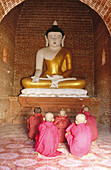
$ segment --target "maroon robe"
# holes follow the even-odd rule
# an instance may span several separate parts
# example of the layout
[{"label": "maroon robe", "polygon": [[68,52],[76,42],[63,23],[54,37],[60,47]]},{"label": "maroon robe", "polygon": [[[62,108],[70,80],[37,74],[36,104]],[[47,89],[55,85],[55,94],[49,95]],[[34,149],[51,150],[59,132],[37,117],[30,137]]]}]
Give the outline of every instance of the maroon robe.
[{"label": "maroon robe", "polygon": [[61,154],[61,152],[57,151],[57,149],[59,142],[60,134],[59,136],[59,131],[56,126],[55,126],[53,122],[44,121],[44,122],[40,124],[38,128],[39,132],[39,134],[37,134],[36,139],[35,151],[36,151],[45,156],[52,157],[56,156]]},{"label": "maroon robe", "polygon": [[34,115],[29,117],[27,120],[27,127],[29,131],[28,135],[30,139],[35,140],[35,138],[38,132],[38,128],[39,124],[43,122],[43,117],[41,113],[35,113]]},{"label": "maroon robe", "polygon": [[82,110],[84,108],[81,108],[78,113],[82,113],[81,114],[83,113]]},{"label": "maroon robe", "polygon": [[86,125],[90,127],[92,132],[92,141],[95,141],[97,139],[98,135],[97,125],[96,120],[94,116],[90,114],[90,112],[85,111],[84,114],[86,117],[86,121],[87,119]]},{"label": "maroon robe", "polygon": [[70,132],[66,138],[67,138],[68,144],[70,148],[70,152],[74,155],[80,157],[81,157],[89,153],[92,141],[92,133],[89,127],[87,126],[83,123],[77,125],[74,123],[70,125],[66,130],[66,132]]},{"label": "maroon robe", "polygon": [[55,118],[54,123],[59,130],[60,134],[60,138],[59,143],[63,143],[66,142],[65,134],[66,130],[66,129],[71,123],[70,118],[69,120],[68,116],[59,116]]}]

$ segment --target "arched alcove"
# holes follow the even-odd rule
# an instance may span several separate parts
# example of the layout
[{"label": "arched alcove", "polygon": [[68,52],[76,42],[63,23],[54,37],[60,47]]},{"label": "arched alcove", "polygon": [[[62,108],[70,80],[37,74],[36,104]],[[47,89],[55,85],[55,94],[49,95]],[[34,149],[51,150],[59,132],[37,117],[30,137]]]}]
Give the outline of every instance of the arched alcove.
[{"label": "arched alcove", "polygon": [[[45,39],[44,37],[46,30],[52,26],[54,20],[58,20],[57,21],[59,25],[64,31],[66,36],[65,41],[65,46],[71,49],[73,56],[73,72],[72,76],[82,78],[86,79],[87,83],[87,89],[89,93],[89,96],[94,96],[94,45],[93,24],[92,17],[90,13],[91,9],[87,6],[77,1],[72,4],[73,1],[52,2],[52,3],[49,7],[50,0],[46,2],[35,1],[37,2],[31,1],[25,1],[19,17],[16,29],[15,54],[14,80],[14,95],[19,95],[21,87],[19,81],[20,83],[21,78],[26,77],[33,74],[35,66],[35,57],[37,50],[45,45]],[[22,72],[19,70],[23,70]]]},{"label": "arched alcove", "polygon": [[[1,56],[1,70],[3,74],[1,76],[1,100],[5,102],[5,106],[2,101],[2,117],[6,121],[8,117],[8,109],[7,111],[8,103],[8,96],[18,96],[20,92],[21,87],[20,82],[21,78],[28,76],[33,74],[35,67],[35,56],[37,49],[45,45],[44,36],[45,31],[50,27],[54,20],[57,20],[59,25],[65,31],[66,37],[65,46],[71,48],[73,55],[73,68],[74,66],[73,75],[76,77],[81,76],[79,77],[87,79],[87,87],[90,96],[97,96],[101,98],[101,104],[100,115],[109,115],[110,113],[110,83],[111,82],[110,77],[110,57],[111,59],[110,52],[111,48],[110,45],[111,43],[108,26],[107,24],[107,28],[103,21],[93,9],[95,7],[95,3],[87,4],[85,0],[83,2],[70,0],[71,1],[57,2],[52,2],[52,11],[50,5],[49,1],[33,1],[33,3],[30,1],[24,1],[22,4],[19,0],[20,5],[16,4],[16,7],[8,13],[5,12],[4,17],[1,22],[1,28],[0,41],[2,45],[0,50]],[[7,63],[2,62],[2,49],[5,44],[7,48]],[[101,62],[102,60],[102,50],[105,49],[106,55],[106,64],[102,66]],[[101,6],[98,2],[98,10]],[[92,9],[87,6],[88,5],[93,8]],[[104,16],[101,14],[102,18]],[[83,4],[86,3],[87,5]]]}]

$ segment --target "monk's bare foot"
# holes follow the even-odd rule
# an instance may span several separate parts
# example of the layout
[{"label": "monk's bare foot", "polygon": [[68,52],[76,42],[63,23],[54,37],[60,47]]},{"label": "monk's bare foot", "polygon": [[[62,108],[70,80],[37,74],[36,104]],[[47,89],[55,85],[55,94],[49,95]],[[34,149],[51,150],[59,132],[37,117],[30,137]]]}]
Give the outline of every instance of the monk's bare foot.
[{"label": "monk's bare foot", "polygon": [[33,140],[29,138],[30,141],[34,141]]},{"label": "monk's bare foot", "polygon": [[92,142],[93,147],[95,145],[96,145],[96,140]]},{"label": "monk's bare foot", "polygon": [[74,155],[70,153],[69,152],[69,156],[75,157],[74,156]]},{"label": "monk's bare foot", "polygon": [[86,158],[92,156],[93,154],[92,153],[88,153],[88,154],[83,156],[82,158]]},{"label": "monk's bare foot", "polygon": [[35,151],[35,152],[38,156],[42,156],[41,155],[39,152]]}]

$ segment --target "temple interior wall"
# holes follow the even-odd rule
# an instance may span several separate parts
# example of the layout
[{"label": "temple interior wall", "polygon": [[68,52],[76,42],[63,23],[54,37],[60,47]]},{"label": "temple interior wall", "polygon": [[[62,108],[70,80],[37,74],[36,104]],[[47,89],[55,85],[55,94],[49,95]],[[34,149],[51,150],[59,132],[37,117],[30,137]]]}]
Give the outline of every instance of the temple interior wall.
[{"label": "temple interior wall", "polygon": [[111,38],[107,29],[106,28],[105,24],[104,24],[103,20],[101,20],[99,16],[95,16],[97,17],[94,17],[94,41],[95,57],[94,61],[95,65],[94,71],[95,79],[94,77],[95,81],[94,83],[95,89],[95,95],[99,97],[100,97],[100,120],[105,124],[110,124],[111,126],[111,84],[110,86],[111,82]]},{"label": "temple interior wall", "polygon": [[20,89],[22,89],[20,82],[21,78],[26,77],[33,75],[35,68],[35,58],[37,50],[44,46],[45,46],[45,37],[44,37],[46,30],[52,26],[54,20],[58,20],[57,21],[59,25],[64,31],[66,36],[65,43],[65,47],[69,48],[72,52],[73,58],[73,71],[72,76],[81,78],[86,79],[87,83],[86,87],[89,96],[94,96],[94,41],[93,26],[92,17],[90,13],[90,8],[84,4],[80,2],[71,0],[69,1],[53,1],[49,0],[46,2],[45,0],[41,1],[39,0],[37,1],[25,1],[21,10],[18,21],[16,30],[15,51],[15,57],[14,80],[14,94],[16,95],[20,94]]},{"label": "temple interior wall", "polygon": [[[86,5],[80,2],[71,0],[69,1],[50,1],[52,0],[44,1],[26,1],[16,7],[7,14],[2,21],[0,25],[0,86],[0,123],[8,122],[9,104],[8,96],[18,96],[22,88],[21,83],[21,79],[28,76],[33,75],[35,68],[35,56],[37,50],[45,45],[44,33],[52,24],[54,20],[57,20],[58,24],[64,31],[66,35],[65,46],[71,49],[73,56],[73,72],[72,76],[83,78],[85,78],[87,82],[86,88],[90,97],[100,97],[101,101],[100,108],[100,115],[103,116],[105,121],[101,120],[105,125],[107,121],[109,125],[111,111],[110,100],[111,102],[110,88],[111,78],[110,74],[111,70],[111,41],[110,36],[106,27],[102,19],[90,8]],[[6,46],[7,54],[7,62],[3,62],[3,52],[4,46]],[[103,48],[104,50],[105,48],[106,62],[102,67],[102,56],[104,56]]]},{"label": "temple interior wall", "polygon": [[[0,124],[1,124],[8,121],[7,120],[9,112],[9,101],[8,96],[13,96],[14,75],[14,69],[15,47],[15,36],[17,20],[19,15],[19,11],[20,7],[18,7],[14,9],[4,18],[0,24]],[[6,48],[4,48],[5,46]],[[3,50],[5,49],[5,51]]]}]

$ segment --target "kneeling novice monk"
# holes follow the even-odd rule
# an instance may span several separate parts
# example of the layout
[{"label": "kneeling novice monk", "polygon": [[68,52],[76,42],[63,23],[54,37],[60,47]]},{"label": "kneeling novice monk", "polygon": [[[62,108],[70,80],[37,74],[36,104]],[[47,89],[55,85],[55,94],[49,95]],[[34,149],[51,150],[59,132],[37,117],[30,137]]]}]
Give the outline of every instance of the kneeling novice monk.
[{"label": "kneeling novice monk", "polygon": [[81,157],[89,153],[92,141],[92,133],[90,129],[90,127],[86,126],[86,118],[84,114],[78,114],[76,117],[76,121],[69,126],[66,130],[67,133],[65,135],[67,139],[71,154],[75,155],[76,156]]},{"label": "kneeling novice monk", "polygon": [[54,125],[53,120],[54,122],[54,117],[52,113],[46,113],[45,116],[45,121],[39,125],[38,130],[39,130],[39,134],[37,134],[36,139],[35,151],[45,156],[52,157],[56,156],[61,154],[61,152],[57,151],[57,148],[59,144],[59,141],[60,137],[58,128]]},{"label": "kneeling novice monk", "polygon": [[81,110],[81,111],[86,117],[86,121],[87,119],[86,125],[89,126],[92,132],[92,141],[95,141],[97,139],[98,135],[97,125],[95,117],[92,115],[91,116],[90,110],[88,106],[84,106]]},{"label": "kneeling novice monk", "polygon": [[54,123],[59,130],[60,134],[60,139],[59,143],[63,143],[66,142],[65,134],[66,130],[66,129],[71,123],[71,122],[67,115],[66,116],[66,111],[65,110],[61,110],[59,115],[55,118]]},{"label": "kneeling novice monk", "polygon": [[38,128],[39,124],[43,122],[43,116],[41,112],[42,112],[41,108],[39,107],[35,107],[34,110],[33,114],[35,115],[30,116],[27,120],[27,127],[29,131],[29,134],[28,135],[30,139],[35,140],[35,136],[36,136],[38,132]]}]

